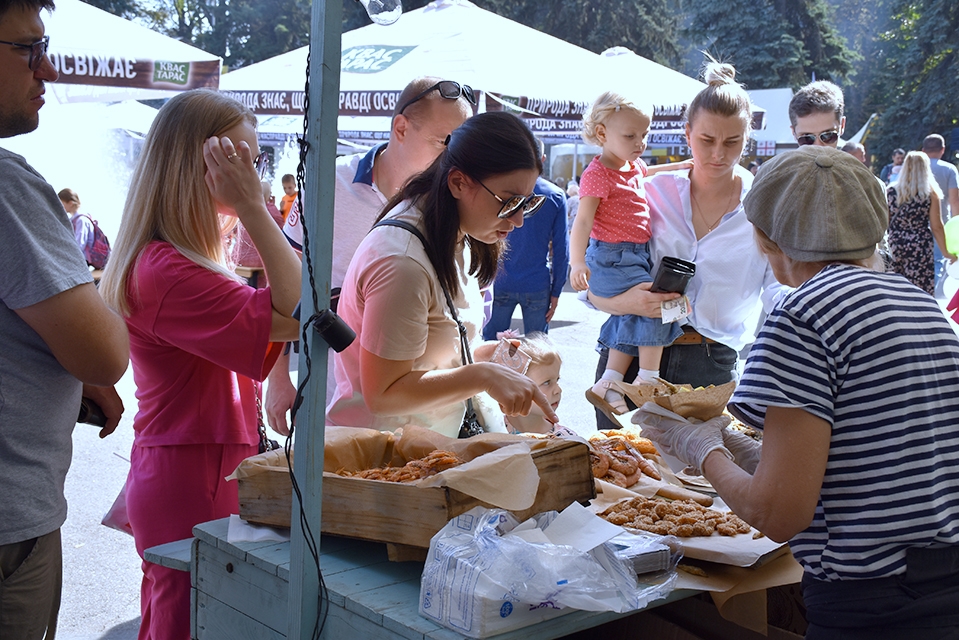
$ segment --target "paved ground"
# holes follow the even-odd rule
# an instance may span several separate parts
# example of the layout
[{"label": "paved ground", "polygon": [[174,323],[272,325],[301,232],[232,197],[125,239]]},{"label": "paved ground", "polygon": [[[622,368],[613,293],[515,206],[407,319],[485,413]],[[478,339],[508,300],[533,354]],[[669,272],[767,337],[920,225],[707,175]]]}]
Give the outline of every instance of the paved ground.
[{"label": "paved ground", "polygon": [[[132,418],[136,409],[132,374],[128,371],[118,387],[126,405],[126,415],[115,433],[103,441],[97,437],[98,429],[88,425],[78,425],[74,433],[74,458],[65,488],[69,504],[69,515],[63,530],[64,562],[64,583],[58,640],[135,640],[139,624],[139,599],[140,563],[131,537],[100,525],[100,519],[109,508],[125,480],[132,440]],[[592,381],[597,359],[593,347],[604,317],[598,312],[588,310],[572,293],[563,293],[549,334],[563,356],[562,382],[564,397],[558,412],[563,424],[579,431],[589,431],[595,428],[592,408],[582,395]],[[514,327],[523,328],[517,311]]]}]

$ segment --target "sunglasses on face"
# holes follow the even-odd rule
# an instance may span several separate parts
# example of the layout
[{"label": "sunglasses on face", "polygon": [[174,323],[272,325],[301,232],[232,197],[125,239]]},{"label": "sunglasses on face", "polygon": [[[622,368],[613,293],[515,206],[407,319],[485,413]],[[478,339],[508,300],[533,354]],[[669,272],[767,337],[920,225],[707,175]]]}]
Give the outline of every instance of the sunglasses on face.
[{"label": "sunglasses on face", "polygon": [[31,71],[36,71],[40,64],[43,57],[47,52],[49,44],[49,36],[44,36],[41,40],[28,44],[26,44],[0,40],[0,44],[7,44],[18,48],[29,49],[30,51],[28,66]]},{"label": "sunglasses on face", "polygon": [[451,100],[455,100],[462,96],[472,105],[476,105],[476,99],[473,89],[468,85],[462,85],[454,81],[445,80],[436,83],[405,103],[398,112],[401,116],[407,108],[431,93],[432,91],[437,90],[442,98]]},{"label": "sunglasses on face", "polygon": [[815,143],[817,136],[823,144],[830,145],[835,144],[838,140],[840,136],[838,130],[830,130],[815,134],[804,134],[796,137],[798,145],[803,146],[811,145]]},{"label": "sunglasses on face", "polygon": [[497,195],[484,184],[478,180],[477,181],[480,185],[502,205],[497,217],[501,219],[506,219],[521,211],[523,218],[528,218],[534,214],[542,205],[545,201],[546,197],[542,195],[532,194],[525,196],[515,195],[506,200]]},{"label": "sunglasses on face", "polygon": [[263,151],[254,159],[254,166],[260,179],[263,180],[267,172],[269,155],[267,151]]}]

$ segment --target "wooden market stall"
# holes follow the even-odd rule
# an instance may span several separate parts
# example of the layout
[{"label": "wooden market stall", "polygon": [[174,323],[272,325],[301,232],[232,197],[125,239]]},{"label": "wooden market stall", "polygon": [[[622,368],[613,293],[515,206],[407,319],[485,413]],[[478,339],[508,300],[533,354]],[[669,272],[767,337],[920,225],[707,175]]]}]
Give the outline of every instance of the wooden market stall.
[{"label": "wooden market stall", "polygon": [[[299,379],[305,388],[295,421],[310,428],[298,428],[292,478],[291,541],[228,542],[228,519],[204,523],[194,528],[194,538],[147,550],[147,560],[192,573],[192,634],[197,640],[227,638],[314,639],[324,612],[322,636],[328,638],[418,638],[451,639],[463,636],[418,614],[422,561],[391,562],[384,543],[321,535],[331,529],[323,525],[324,413],[328,348],[313,324],[329,303],[333,217],[334,171],[339,103],[341,2],[317,0],[313,5],[304,137],[306,144],[304,198],[305,246],[301,317],[302,334]],[[496,637],[532,639],[561,637],[634,614],[572,611]],[[766,586],[783,584],[795,575],[791,555],[782,552],[768,566],[730,580],[748,593],[765,593]],[[650,608],[695,595],[703,589],[693,581],[672,590],[667,597],[649,604]],[[762,595],[762,623],[765,627],[765,599]],[[574,502],[590,496],[563,497]]]}]

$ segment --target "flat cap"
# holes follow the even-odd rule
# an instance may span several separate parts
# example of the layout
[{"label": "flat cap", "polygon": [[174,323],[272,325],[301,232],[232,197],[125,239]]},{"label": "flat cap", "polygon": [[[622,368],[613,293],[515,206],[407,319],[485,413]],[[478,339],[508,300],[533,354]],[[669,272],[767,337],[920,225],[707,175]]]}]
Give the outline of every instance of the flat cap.
[{"label": "flat cap", "polygon": [[862,162],[851,155],[833,148],[809,145],[776,156],[762,165],[743,203],[747,219],[778,245],[784,254],[796,261],[807,262],[866,259],[872,256],[888,225],[888,207],[883,189],[875,177]]}]

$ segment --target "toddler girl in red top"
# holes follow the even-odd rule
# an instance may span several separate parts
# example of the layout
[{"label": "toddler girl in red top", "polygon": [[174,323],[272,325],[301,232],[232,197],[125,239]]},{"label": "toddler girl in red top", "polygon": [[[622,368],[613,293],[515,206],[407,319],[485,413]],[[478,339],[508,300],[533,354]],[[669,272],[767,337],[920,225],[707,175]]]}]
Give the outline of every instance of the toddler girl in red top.
[{"label": "toddler girl in red top", "polygon": [[[583,139],[602,148],[602,153],[593,159],[582,175],[579,186],[580,205],[572,227],[570,240],[571,284],[578,292],[587,289],[604,298],[619,295],[637,284],[652,281],[648,243],[651,237],[649,209],[641,181],[656,170],[675,169],[677,165],[665,165],[649,169],[640,157],[645,150],[651,123],[652,109],[612,92],[606,92],[597,99],[584,117]],[[633,358],[638,354],[640,369],[636,382],[657,383],[662,348],[672,342],[683,332],[675,323],[663,324],[661,319],[633,315],[611,316],[602,327],[599,342],[610,349],[607,368],[600,380],[586,392],[587,399],[614,420],[627,409],[620,385]]]}]

